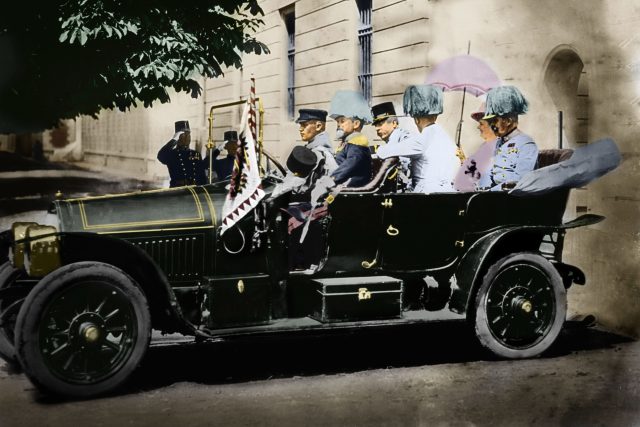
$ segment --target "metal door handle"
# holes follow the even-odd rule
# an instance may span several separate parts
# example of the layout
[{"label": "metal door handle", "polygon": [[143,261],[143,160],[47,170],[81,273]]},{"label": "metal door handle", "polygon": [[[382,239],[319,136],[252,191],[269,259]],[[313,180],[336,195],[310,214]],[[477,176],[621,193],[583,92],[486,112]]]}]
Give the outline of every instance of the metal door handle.
[{"label": "metal door handle", "polygon": [[392,236],[396,236],[399,234],[399,230],[391,225],[390,224],[386,231],[388,235]]}]

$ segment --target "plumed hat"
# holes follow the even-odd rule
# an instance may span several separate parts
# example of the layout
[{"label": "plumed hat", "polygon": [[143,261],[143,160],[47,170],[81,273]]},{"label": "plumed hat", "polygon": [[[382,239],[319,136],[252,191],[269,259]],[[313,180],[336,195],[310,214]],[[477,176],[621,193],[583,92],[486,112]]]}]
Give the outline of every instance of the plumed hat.
[{"label": "plumed hat", "polygon": [[528,110],[528,103],[520,91],[514,86],[500,86],[490,90],[487,94],[485,115],[482,119],[489,119],[494,117],[514,114],[518,115],[525,114]]},{"label": "plumed hat", "polygon": [[431,85],[411,85],[406,88],[403,98],[403,108],[405,113],[413,117],[422,117],[430,115],[437,115],[442,113],[443,109],[443,97],[441,88]]},{"label": "plumed hat", "polygon": [[294,147],[286,162],[287,168],[297,176],[302,177],[306,177],[315,167],[317,160],[316,154],[311,150],[303,146],[298,145]]},{"label": "plumed hat", "polygon": [[331,101],[329,116],[334,119],[341,116],[362,120],[366,124],[371,123],[373,119],[371,113],[368,103],[360,92],[343,90],[335,92],[336,93]]}]

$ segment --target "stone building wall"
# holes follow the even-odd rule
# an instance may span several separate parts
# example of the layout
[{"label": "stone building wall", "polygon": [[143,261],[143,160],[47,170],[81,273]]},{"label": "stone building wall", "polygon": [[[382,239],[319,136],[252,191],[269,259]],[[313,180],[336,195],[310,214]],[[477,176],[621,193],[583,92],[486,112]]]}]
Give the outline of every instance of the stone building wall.
[{"label": "stone building wall", "polygon": [[[530,113],[521,118],[521,128],[535,138],[541,148],[555,148],[561,133],[564,146],[575,147],[605,136],[614,137],[623,153],[624,162],[618,170],[584,189],[573,190],[566,219],[585,213],[595,213],[607,216],[605,223],[569,232],[565,251],[566,261],[583,267],[588,277],[588,286],[570,291],[570,306],[578,312],[597,314],[605,325],[640,336],[640,311],[635,308],[640,299],[639,266],[640,255],[639,218],[640,185],[638,176],[640,158],[636,138],[640,108],[640,39],[635,35],[640,18],[640,5],[633,0],[610,1],[600,0],[541,0],[535,1],[491,0],[373,0],[372,35],[373,103],[391,100],[401,112],[402,91],[409,84],[422,84],[433,66],[450,56],[470,53],[485,60],[498,74],[504,83],[519,86],[530,101]],[[228,70],[224,77],[206,81],[204,95],[199,101],[177,97],[172,104],[127,113],[103,112],[98,121],[83,119],[83,143],[86,159],[154,176],[167,173],[154,159],[159,146],[171,137],[173,120],[187,118],[199,126],[200,140],[206,140],[206,116],[212,106],[246,98],[252,74],[265,109],[264,146],[282,160],[299,140],[297,126],[287,113],[287,32],[282,13],[295,10],[295,108],[327,108],[336,89],[358,89],[358,12],[355,0],[266,0],[262,2],[265,25],[257,37],[271,48],[270,55],[247,55],[242,71]],[[466,95],[461,140],[466,153],[472,153],[481,142],[470,113],[480,107],[481,99]],[[461,112],[462,94],[458,91],[445,93],[445,111],[438,121],[454,136]],[[224,131],[238,126],[241,112],[239,107],[214,110],[214,140],[220,142]],[[412,120],[403,118],[400,125],[415,130]],[[558,129],[560,109],[563,113],[563,129]],[[376,135],[371,127],[365,129],[372,141]],[[335,123],[328,122],[329,134],[334,135]]]}]

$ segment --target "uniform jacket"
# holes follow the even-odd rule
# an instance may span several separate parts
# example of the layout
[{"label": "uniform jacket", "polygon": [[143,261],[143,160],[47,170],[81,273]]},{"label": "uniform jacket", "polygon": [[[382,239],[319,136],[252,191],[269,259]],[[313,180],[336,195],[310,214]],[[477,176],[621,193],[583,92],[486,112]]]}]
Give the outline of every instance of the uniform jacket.
[{"label": "uniform jacket", "polygon": [[351,179],[348,186],[353,187],[358,187],[363,186],[370,182],[371,178],[371,154],[368,145],[368,140],[366,136],[358,132],[354,132],[346,137],[344,147],[336,154],[336,160],[338,167],[331,175],[337,185],[346,182],[350,177]]},{"label": "uniform jacket", "polygon": [[423,129],[420,134],[411,136],[396,144],[387,144],[380,148],[377,153],[379,157],[384,159],[396,156],[407,157],[411,159],[410,166],[413,192],[429,193],[438,192],[453,192],[453,181],[461,163],[456,155],[456,145],[442,127],[437,124],[433,124]]},{"label": "uniform jacket", "polygon": [[202,159],[200,153],[188,148],[177,148],[177,142],[172,139],[159,150],[157,157],[160,162],[167,165],[170,177],[170,187],[175,187],[187,185],[203,185],[207,183],[205,168],[206,160]]},{"label": "uniform jacket", "polygon": [[503,183],[517,182],[526,174],[534,169],[537,161],[538,153],[538,149],[533,139],[529,136],[516,129],[509,134],[503,137],[498,138],[494,153],[494,163],[487,178],[481,178],[479,185],[482,187],[489,187],[493,191],[501,191]]},{"label": "uniform jacket", "polygon": [[213,169],[219,181],[225,180],[231,177],[232,172],[235,159],[235,154],[229,154],[225,157],[221,159],[217,158],[221,150],[215,149],[212,154],[213,158]]},{"label": "uniform jacket", "polygon": [[327,133],[325,132],[321,132],[315,136],[313,140],[309,141],[306,145],[306,147],[314,152],[318,157],[319,162],[324,157],[324,166],[325,174],[331,174],[338,166],[338,165],[335,159],[334,151]]}]

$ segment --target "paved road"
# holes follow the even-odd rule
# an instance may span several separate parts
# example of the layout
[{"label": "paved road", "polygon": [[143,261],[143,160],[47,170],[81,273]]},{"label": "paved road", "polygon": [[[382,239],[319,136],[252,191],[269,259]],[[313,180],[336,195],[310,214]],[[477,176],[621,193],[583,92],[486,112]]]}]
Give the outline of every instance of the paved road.
[{"label": "paved road", "polygon": [[166,339],[151,348],[143,364],[126,387],[113,396],[81,402],[61,402],[39,394],[22,374],[9,372],[6,365],[0,365],[0,426],[123,425],[160,426],[310,425],[495,426],[534,425],[547,426],[623,426],[640,425],[640,385],[640,343],[595,329],[585,329],[574,326],[566,329],[547,357],[532,360],[504,361],[487,359],[473,343],[462,321],[448,321],[431,324],[320,337],[294,336],[258,341],[240,341],[177,345]]}]

